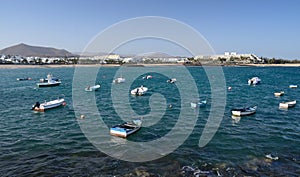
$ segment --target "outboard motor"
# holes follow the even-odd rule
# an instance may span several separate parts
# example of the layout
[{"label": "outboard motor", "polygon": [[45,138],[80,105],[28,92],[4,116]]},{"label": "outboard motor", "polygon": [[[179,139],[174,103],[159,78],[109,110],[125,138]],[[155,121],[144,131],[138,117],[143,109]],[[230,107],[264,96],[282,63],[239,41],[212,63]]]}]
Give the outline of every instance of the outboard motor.
[{"label": "outboard motor", "polygon": [[40,103],[38,102],[36,102],[35,105],[32,106],[32,110],[36,109],[34,108],[39,108],[40,107]]},{"label": "outboard motor", "polygon": [[139,93],[139,88],[137,88],[136,93],[137,96]]}]

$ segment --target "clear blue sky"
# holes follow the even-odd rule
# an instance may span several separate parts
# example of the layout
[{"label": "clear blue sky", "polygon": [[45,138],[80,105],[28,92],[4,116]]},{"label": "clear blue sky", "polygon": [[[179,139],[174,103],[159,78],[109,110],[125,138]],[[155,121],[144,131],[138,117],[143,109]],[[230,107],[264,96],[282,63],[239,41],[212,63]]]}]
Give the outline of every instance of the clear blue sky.
[{"label": "clear blue sky", "polygon": [[[192,1],[158,0],[59,0],[1,0],[0,20],[1,24],[0,33],[0,49],[20,43],[25,43],[30,45],[47,46],[66,49],[72,52],[81,52],[91,39],[100,32],[112,25],[126,19],[143,16],[159,16],[171,18],[178,20],[191,26],[204,36],[218,54],[227,51],[235,51],[239,53],[253,53],[259,56],[293,59],[300,59],[300,51],[299,47],[300,37],[300,25],[299,21],[300,17],[300,1],[296,0],[279,1],[269,0],[209,0],[205,1],[197,0]],[[168,45],[166,45],[163,52],[173,55],[184,55],[170,46],[170,50],[168,50]],[[122,50],[123,53],[132,53],[133,51]],[[145,44],[145,48],[150,47]]]}]

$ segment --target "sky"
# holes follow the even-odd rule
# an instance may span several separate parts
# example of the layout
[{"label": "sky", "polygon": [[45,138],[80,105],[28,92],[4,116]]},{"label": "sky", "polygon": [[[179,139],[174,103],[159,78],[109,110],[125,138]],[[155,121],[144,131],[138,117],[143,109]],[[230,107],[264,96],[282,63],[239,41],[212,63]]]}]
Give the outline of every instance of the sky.
[{"label": "sky", "polygon": [[[213,49],[218,54],[222,54],[227,51],[242,53],[252,53],[262,57],[292,59],[300,59],[299,40],[300,42],[300,13],[299,9],[300,5],[300,1],[296,0],[277,1],[271,0],[208,0],[204,1],[200,0],[187,0],[183,1],[165,0],[77,0],[0,0],[1,4],[0,17],[1,28],[0,29],[0,49],[21,43],[38,46],[52,47],[61,49],[65,49],[71,52],[82,52],[97,36],[115,25],[134,18],[139,18],[145,16],[154,16],[176,20],[198,32]],[[184,47],[167,40],[146,38],[143,40],[133,40],[119,46],[115,51],[122,54],[134,54],[152,52],[162,52],[177,56],[188,55],[189,51]],[[144,25],[144,27],[151,31],[152,25]],[[125,35],[131,31],[119,29]],[[176,32],[176,29],[168,29],[169,32]],[[109,52],[107,51],[90,51],[93,52]],[[114,35],[109,38],[114,41]],[[103,41],[102,46],[109,41]],[[182,33],[178,32],[178,36],[182,36]]]}]

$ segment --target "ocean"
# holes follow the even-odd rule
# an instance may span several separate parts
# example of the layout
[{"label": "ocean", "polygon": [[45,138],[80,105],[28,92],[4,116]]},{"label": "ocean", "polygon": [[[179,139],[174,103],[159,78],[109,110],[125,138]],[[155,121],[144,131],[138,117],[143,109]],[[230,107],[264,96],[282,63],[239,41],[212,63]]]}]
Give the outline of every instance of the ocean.
[{"label": "ocean", "polygon": [[[101,67],[94,77],[92,76],[94,68],[83,67],[78,69],[66,67],[54,68],[0,69],[0,99],[0,176],[198,176],[300,176],[300,109],[299,104],[286,110],[278,109],[279,102],[294,100],[300,100],[300,88],[292,89],[288,86],[292,84],[300,85],[300,67],[196,67],[161,66],[157,67]],[[125,139],[109,136],[109,127],[136,117],[143,117],[143,126],[141,130]],[[40,113],[31,110],[31,106],[37,101],[52,100],[60,96],[65,98],[66,105]],[[56,87],[42,88],[37,88],[36,84],[40,78],[45,78],[48,73],[62,80],[62,84]],[[259,108],[255,114],[239,118],[231,117],[231,109],[255,105]],[[144,95],[139,97],[130,95],[130,90],[142,85],[150,90]],[[208,103],[205,107],[194,109],[190,107],[190,102],[201,99],[207,99]],[[101,84],[100,90],[93,92],[84,92],[84,86],[95,84]],[[249,86],[247,80],[257,75],[262,80],[260,85]],[[199,140],[204,136],[206,128],[212,137],[206,136],[207,141],[203,146],[199,146]],[[122,84],[112,84],[113,79],[122,75],[127,81]],[[173,84],[165,82],[171,77],[175,77],[178,81]],[[274,92],[285,91],[284,95],[280,97],[275,97]],[[16,78],[32,77],[32,80],[17,81]],[[142,79],[147,75],[152,75],[152,79]],[[81,119],[80,115],[85,115],[85,119]],[[210,121],[214,121],[212,125],[207,125]]]}]

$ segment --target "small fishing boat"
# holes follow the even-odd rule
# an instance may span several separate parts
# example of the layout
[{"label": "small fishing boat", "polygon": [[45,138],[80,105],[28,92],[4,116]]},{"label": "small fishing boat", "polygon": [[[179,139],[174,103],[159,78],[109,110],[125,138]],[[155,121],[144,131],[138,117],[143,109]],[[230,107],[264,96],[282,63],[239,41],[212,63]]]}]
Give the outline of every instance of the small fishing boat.
[{"label": "small fishing boat", "polygon": [[85,91],[89,91],[89,92],[98,90],[100,87],[100,85],[96,85],[94,86],[87,86],[85,89]]},{"label": "small fishing boat", "polygon": [[60,81],[56,79],[54,81],[52,74],[48,74],[47,77],[47,82],[43,82],[37,83],[37,86],[40,87],[50,87],[57,86],[61,84],[61,81]]},{"label": "small fishing boat", "polygon": [[50,101],[47,102],[46,100],[45,102],[40,104],[41,103],[37,102],[33,105],[32,106],[31,110],[42,112],[46,111],[44,110],[55,108],[66,104],[64,99],[62,98],[58,98],[58,99]]},{"label": "small fishing boat", "polygon": [[233,109],[231,110],[232,114],[232,115],[239,116],[243,116],[250,115],[255,113],[257,109],[257,106],[253,106],[251,107],[247,107],[239,109]]},{"label": "small fishing boat", "polygon": [[207,100],[203,100],[199,102],[192,102],[190,103],[191,107],[191,108],[204,107],[206,106],[207,102]]},{"label": "small fishing boat", "polygon": [[248,80],[248,85],[256,85],[260,83],[261,81],[261,79],[257,77],[254,77]]},{"label": "small fishing boat", "polygon": [[141,128],[142,124],[142,120],[141,119],[137,119],[135,120],[116,125],[110,128],[110,133],[111,135],[120,137],[125,138],[132,134],[136,132]]},{"label": "small fishing boat", "polygon": [[151,75],[146,75],[148,76],[144,76],[143,79],[152,79],[154,77]]},{"label": "small fishing boat", "polygon": [[297,85],[289,85],[289,88],[297,88]]},{"label": "small fishing boat", "polygon": [[273,94],[277,97],[284,95],[284,91],[279,91],[281,92],[276,92]]},{"label": "small fishing boat", "polygon": [[146,87],[140,86],[142,87],[138,87],[132,90],[131,91],[132,96],[133,95],[140,96],[145,94],[146,91],[147,93],[148,88]]},{"label": "small fishing boat", "polygon": [[279,103],[279,108],[287,108],[294,107],[296,104],[296,100],[294,100],[292,101]]},{"label": "small fishing boat", "polygon": [[175,83],[177,81],[176,78],[173,78],[166,81],[169,83]]},{"label": "small fishing boat", "polygon": [[115,79],[114,78],[113,83],[117,83],[115,84],[120,83],[124,83],[125,82],[125,78],[123,77],[119,77]]},{"label": "small fishing boat", "polygon": [[32,78],[28,77],[26,78],[17,78],[18,81],[21,81],[32,80]]}]

